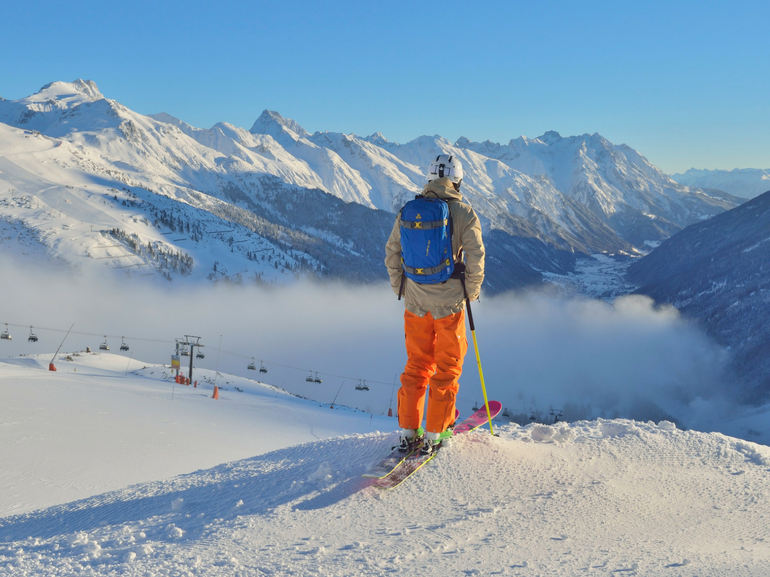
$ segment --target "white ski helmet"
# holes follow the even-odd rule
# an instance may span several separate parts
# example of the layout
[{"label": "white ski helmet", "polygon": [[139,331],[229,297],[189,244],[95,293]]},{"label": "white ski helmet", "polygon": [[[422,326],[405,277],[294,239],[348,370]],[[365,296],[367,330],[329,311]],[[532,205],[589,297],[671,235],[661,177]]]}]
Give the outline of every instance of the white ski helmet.
[{"label": "white ski helmet", "polygon": [[454,184],[459,184],[463,178],[463,171],[461,162],[456,157],[445,154],[440,154],[432,161],[428,170],[428,181],[444,177],[449,177]]}]

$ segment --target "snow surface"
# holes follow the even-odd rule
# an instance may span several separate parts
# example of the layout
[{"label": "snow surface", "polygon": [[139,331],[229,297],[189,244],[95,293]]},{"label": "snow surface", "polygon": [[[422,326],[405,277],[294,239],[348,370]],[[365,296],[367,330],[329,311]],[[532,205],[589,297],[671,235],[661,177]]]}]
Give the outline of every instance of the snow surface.
[{"label": "snow surface", "polygon": [[216,377],[224,388],[218,401],[211,399],[211,383],[193,389],[170,383],[166,369],[108,354],[81,354],[69,362],[57,362],[57,373],[45,371],[50,355],[0,360],[2,495],[0,526],[0,575],[26,576],[37,575],[428,575],[766,575],[770,560],[770,448],[718,434],[677,430],[673,423],[602,420],[527,426],[496,425],[497,439],[484,430],[459,437],[420,472],[393,492],[380,492],[360,475],[387,451],[395,438],[395,420],[324,406],[281,393],[278,389],[228,375]]}]

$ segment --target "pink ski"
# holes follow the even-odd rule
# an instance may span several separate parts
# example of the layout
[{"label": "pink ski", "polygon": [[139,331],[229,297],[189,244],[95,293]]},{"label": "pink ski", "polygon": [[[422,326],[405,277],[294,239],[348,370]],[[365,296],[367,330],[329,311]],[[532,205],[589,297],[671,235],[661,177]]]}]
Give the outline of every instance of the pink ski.
[{"label": "pink ski", "polygon": [[[379,488],[391,490],[397,486],[435,457],[438,451],[426,456],[421,454],[418,449],[404,458],[386,475],[376,479],[373,485]],[[453,436],[470,432],[487,423],[490,417],[494,418],[502,409],[501,403],[496,401],[489,401],[489,415],[485,406],[478,410],[455,426],[453,430]]]},{"label": "pink ski", "polygon": [[[368,471],[362,475],[368,478],[380,479],[389,475],[404,462],[406,458],[415,452],[421,450],[421,445],[418,445],[407,452],[403,453],[396,451],[394,447],[391,453]],[[455,421],[459,416],[459,410],[455,410]]]},{"label": "pink ski", "polygon": [[497,401],[489,401],[489,415],[487,415],[486,406],[483,406],[468,417],[455,426],[453,430],[453,436],[459,434],[469,432],[478,428],[488,422],[490,418],[493,418],[499,414],[502,408],[502,404]]}]

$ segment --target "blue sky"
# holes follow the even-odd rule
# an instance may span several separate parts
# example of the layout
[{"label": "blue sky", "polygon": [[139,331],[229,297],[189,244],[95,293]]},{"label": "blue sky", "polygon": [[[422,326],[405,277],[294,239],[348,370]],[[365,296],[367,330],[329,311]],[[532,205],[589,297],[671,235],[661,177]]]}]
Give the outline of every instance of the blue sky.
[{"label": "blue sky", "polygon": [[104,94],[141,113],[166,112],[200,128],[222,121],[249,128],[265,107],[295,119],[311,132],[325,130],[366,135],[380,130],[389,140],[404,142],[425,134],[439,134],[453,141],[459,137],[504,142],[521,135],[536,137],[550,129],[568,135],[598,132],[613,142],[630,144],[667,173],[695,168],[770,168],[770,44],[766,41],[770,2],[651,1],[409,2],[203,1],[127,2],[41,0],[34,2],[4,2],[0,46],[0,96],[11,100],[27,96],[52,80],[92,79]]}]

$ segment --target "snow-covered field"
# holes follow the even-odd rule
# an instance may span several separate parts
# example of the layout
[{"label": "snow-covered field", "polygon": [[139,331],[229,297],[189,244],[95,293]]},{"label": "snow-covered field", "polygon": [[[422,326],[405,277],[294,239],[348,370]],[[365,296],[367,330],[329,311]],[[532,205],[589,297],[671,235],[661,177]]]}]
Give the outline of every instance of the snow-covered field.
[{"label": "snow-covered field", "polygon": [[108,354],[83,354],[68,362],[57,361],[57,373],[46,371],[50,355],[0,359],[0,463],[0,575],[372,575],[395,574],[429,576],[462,575],[767,575],[770,564],[770,448],[714,433],[677,430],[671,423],[602,420],[527,426],[497,425],[497,439],[484,430],[457,439],[422,471],[392,492],[381,492],[360,474],[388,450],[395,437],[396,420],[291,397],[272,387],[229,375],[219,375],[220,400],[211,399],[213,372],[198,370],[204,384],[195,389],[171,383],[168,369]]},{"label": "snow-covered field", "polygon": [[543,276],[546,281],[560,288],[569,296],[579,295],[590,298],[612,300],[622,295],[627,294],[638,288],[626,282],[624,276],[627,268],[634,260],[627,257],[613,257],[603,254],[595,254],[590,257],[578,259],[576,265],[575,272],[564,275],[544,272]]}]

